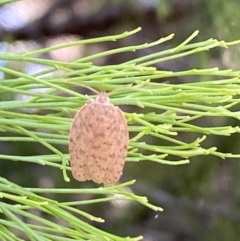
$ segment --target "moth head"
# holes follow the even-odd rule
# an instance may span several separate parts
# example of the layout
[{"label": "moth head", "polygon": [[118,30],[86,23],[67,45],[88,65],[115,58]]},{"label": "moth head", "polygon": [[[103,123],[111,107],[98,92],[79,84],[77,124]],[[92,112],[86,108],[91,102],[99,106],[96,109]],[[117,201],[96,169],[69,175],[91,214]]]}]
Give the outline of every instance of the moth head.
[{"label": "moth head", "polygon": [[99,93],[96,99],[96,102],[101,103],[109,103],[110,101],[110,100],[106,92],[99,92]]}]

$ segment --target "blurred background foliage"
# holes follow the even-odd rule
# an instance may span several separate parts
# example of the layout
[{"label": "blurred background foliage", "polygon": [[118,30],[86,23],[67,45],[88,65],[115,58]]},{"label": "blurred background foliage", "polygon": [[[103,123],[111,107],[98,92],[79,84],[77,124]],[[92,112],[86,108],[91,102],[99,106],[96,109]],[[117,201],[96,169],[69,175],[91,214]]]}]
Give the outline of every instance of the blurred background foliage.
[{"label": "blurred background foliage", "polygon": [[[140,26],[142,30],[139,34],[114,42],[99,43],[56,50],[46,54],[40,54],[39,57],[63,61],[70,61],[99,52],[136,44],[154,41],[175,32],[171,45],[179,44],[195,30],[201,30],[196,41],[211,38],[229,41],[240,39],[240,17],[239,13],[240,2],[235,0],[137,0],[133,1],[121,0],[110,1],[106,0],[26,0],[3,4],[0,8],[0,52],[6,52],[19,53],[76,40],[110,35],[133,29]],[[133,207],[129,210],[115,204],[109,208],[109,203],[89,206],[86,211],[91,210],[92,214],[106,218],[108,222],[101,224],[97,224],[99,228],[118,234],[135,236],[141,233],[146,241],[227,241],[235,241],[239,239],[240,233],[239,225],[240,221],[240,161],[236,159],[226,160],[211,156],[192,157],[190,165],[177,166],[157,165],[153,162],[126,163],[123,179],[138,179],[137,184],[131,189],[139,194],[149,196],[149,201],[164,208],[164,212],[156,216],[155,212],[142,206]],[[0,175],[20,185],[45,188],[70,186],[63,179],[61,173],[47,168],[27,163],[17,162],[9,162],[0,160]],[[213,67],[239,69],[239,45],[225,50],[219,48],[172,61],[164,62],[154,65],[160,70],[178,71],[196,68],[209,68]],[[109,56],[94,60],[96,65],[103,65],[116,64],[151,53],[157,52],[172,47],[168,43],[138,51]],[[0,153],[26,156],[36,154],[47,154],[47,150],[38,144],[0,142]],[[221,151],[229,153],[239,153],[239,133],[228,137],[213,136],[210,140]],[[36,64],[28,63],[1,61],[0,65],[30,74],[40,72],[43,67]],[[205,77],[187,77],[189,78],[178,77],[168,80],[177,85],[186,82],[202,81]],[[234,126],[239,125],[238,120],[219,118],[221,123]],[[80,183],[72,181],[71,187],[88,187],[96,185],[89,183]],[[14,98],[25,98],[21,95],[15,96],[1,94],[0,100],[10,100]],[[0,72],[0,84],[2,79],[7,79],[13,77]],[[185,140],[193,138],[190,133],[180,137]],[[69,200],[79,198],[70,195]]]}]

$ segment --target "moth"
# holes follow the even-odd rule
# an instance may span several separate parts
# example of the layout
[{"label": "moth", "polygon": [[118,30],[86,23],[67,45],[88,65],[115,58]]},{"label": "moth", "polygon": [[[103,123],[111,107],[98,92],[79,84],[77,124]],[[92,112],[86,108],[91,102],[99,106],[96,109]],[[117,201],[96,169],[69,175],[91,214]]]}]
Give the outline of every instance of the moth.
[{"label": "moth", "polygon": [[90,103],[86,104],[79,110],[75,116],[70,130],[69,139],[69,144],[70,162],[73,176],[76,180],[81,181],[91,180],[96,183],[111,184],[117,183],[121,176],[127,154],[127,151],[129,139],[129,135],[127,122],[121,109],[110,103],[110,99],[105,92],[99,92],[97,98]]}]

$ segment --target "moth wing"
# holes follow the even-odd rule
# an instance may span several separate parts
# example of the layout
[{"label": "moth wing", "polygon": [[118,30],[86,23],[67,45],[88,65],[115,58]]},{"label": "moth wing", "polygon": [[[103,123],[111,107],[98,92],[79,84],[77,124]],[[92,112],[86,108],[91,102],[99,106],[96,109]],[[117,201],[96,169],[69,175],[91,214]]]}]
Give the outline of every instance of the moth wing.
[{"label": "moth wing", "polygon": [[110,133],[113,131],[112,125],[115,121],[114,112],[114,106],[110,104],[106,105],[99,104],[95,102],[91,107],[92,108],[91,113],[87,122],[88,124],[89,138],[87,141],[89,149],[88,150],[88,154],[86,158],[86,164],[90,179],[97,183],[104,183],[104,177],[108,166],[109,158],[109,150],[111,149],[112,141]]},{"label": "moth wing", "polygon": [[82,107],[77,113],[74,119],[70,132],[69,151],[73,177],[79,181],[92,180],[97,183],[111,184],[115,183],[120,179],[126,156],[129,137],[127,122],[121,110],[113,105],[112,104],[104,105],[94,102],[95,103],[88,104]]},{"label": "moth wing", "polygon": [[85,141],[86,137],[86,125],[85,121],[87,117],[89,114],[89,104],[86,104],[77,112],[74,118],[72,126],[70,130],[69,139],[69,144],[70,162],[71,166],[72,174],[75,179],[79,181],[85,181],[90,179],[89,174],[87,171],[86,166],[86,161],[88,157],[88,149]]},{"label": "moth wing", "polygon": [[128,126],[125,118],[122,112],[118,107],[114,107],[115,109],[115,123],[111,123],[114,127],[115,131],[110,132],[111,136],[110,139],[112,140],[111,147],[109,150],[109,158],[106,172],[105,173],[103,182],[106,184],[113,184],[118,182],[122,174],[122,172],[127,154],[127,152],[129,137]]}]

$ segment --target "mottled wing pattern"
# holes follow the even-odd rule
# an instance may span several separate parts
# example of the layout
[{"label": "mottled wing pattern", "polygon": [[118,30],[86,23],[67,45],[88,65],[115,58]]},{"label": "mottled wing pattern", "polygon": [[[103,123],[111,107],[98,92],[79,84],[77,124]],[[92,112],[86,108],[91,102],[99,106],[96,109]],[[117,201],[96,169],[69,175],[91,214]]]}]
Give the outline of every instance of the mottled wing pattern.
[{"label": "mottled wing pattern", "polygon": [[89,179],[90,179],[89,175],[86,171],[86,163],[87,151],[88,151],[86,143],[82,140],[85,135],[86,131],[87,130],[84,130],[85,123],[84,125],[85,120],[89,114],[88,105],[85,105],[79,110],[75,116],[72,126],[70,130],[69,139],[69,146],[70,160],[72,172],[74,178],[79,181],[85,181]]},{"label": "mottled wing pattern", "polygon": [[[125,161],[127,144],[128,140],[128,131],[127,134],[127,142],[122,139],[123,133],[118,132],[122,129],[122,119],[127,128],[126,122],[121,113],[119,115],[119,109],[111,104],[104,104],[96,102],[91,106],[91,116],[88,121],[89,131],[92,130],[92,134],[90,139],[88,141],[89,150],[88,153],[86,163],[88,170],[89,175],[92,180],[97,183],[106,183],[104,184],[116,183],[119,179],[122,173],[122,169]],[[124,144],[125,145],[120,144],[124,141]],[[123,151],[123,153],[119,152]],[[93,112],[92,107],[94,110]]]},{"label": "mottled wing pattern", "polygon": [[114,120],[111,124],[112,128],[110,129],[112,130],[109,134],[110,140],[111,138],[111,143],[110,147],[108,151],[108,155],[109,157],[107,169],[105,173],[103,182],[106,184],[112,184],[118,182],[122,174],[122,172],[124,165],[127,153],[128,143],[129,139],[129,135],[127,123],[123,114],[121,110],[117,107],[113,106],[114,110],[114,117],[116,117],[111,119]]},{"label": "mottled wing pattern", "polygon": [[87,169],[90,179],[97,183],[102,183],[105,173],[107,169],[109,158],[109,149],[111,145],[111,140],[108,133],[112,132],[113,128],[111,125],[112,121],[111,119],[114,118],[114,112],[113,110],[114,106],[110,104],[103,104],[95,102],[89,106],[90,113],[87,119],[85,128],[86,132],[84,136],[87,136],[87,138],[84,138],[85,145],[87,145],[88,149],[86,156],[86,165]]},{"label": "mottled wing pattern", "polygon": [[70,131],[70,141],[69,145],[70,159],[72,169],[73,177],[79,181],[92,180],[97,183],[111,184],[117,182],[121,176],[127,153],[127,149],[129,137],[128,129],[126,121],[120,109],[109,103],[102,103],[94,101],[93,103],[86,105],[79,110],[74,119],[72,127]]}]

